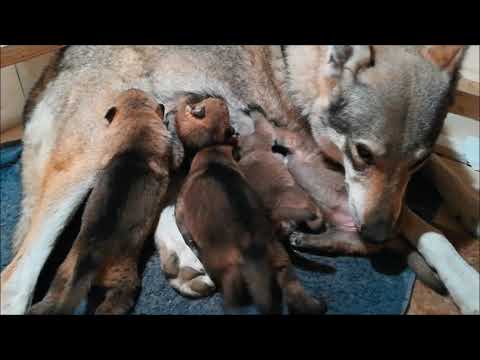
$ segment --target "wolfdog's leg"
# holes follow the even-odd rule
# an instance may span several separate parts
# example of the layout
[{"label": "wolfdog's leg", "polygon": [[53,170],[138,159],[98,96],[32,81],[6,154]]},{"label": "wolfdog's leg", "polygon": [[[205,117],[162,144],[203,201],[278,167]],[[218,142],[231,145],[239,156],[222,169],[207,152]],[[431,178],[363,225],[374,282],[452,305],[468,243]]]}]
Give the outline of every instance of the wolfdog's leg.
[{"label": "wolfdog's leg", "polygon": [[177,226],[175,216],[175,205],[170,205],[163,210],[155,233],[155,242],[161,259],[162,269],[168,278],[171,285],[173,287],[183,295],[191,297],[200,297],[210,295],[215,288],[215,285],[206,272],[203,266],[190,247],[185,242]]},{"label": "wolfdog's leg", "polygon": [[426,165],[425,169],[432,179],[437,189],[440,193],[448,208],[454,216],[459,216],[461,222],[466,229],[476,238],[480,238],[480,194],[469,186],[450,169],[440,157],[434,154]]},{"label": "wolfdog's leg", "polygon": [[458,253],[446,237],[438,230],[424,221],[414,213],[406,206],[404,206],[400,220],[399,226],[403,234],[409,241],[421,254],[430,266],[436,270],[438,275],[447,288],[452,298],[463,314],[480,314],[480,276],[478,272],[466,262]]},{"label": "wolfdog's leg", "polygon": [[88,171],[81,163],[64,171],[50,171],[43,192],[32,214],[30,225],[19,248],[11,262],[1,273],[1,314],[23,314],[29,307],[38,277],[55,244],[57,237],[83,200],[91,186],[94,178],[93,173]]},{"label": "wolfdog's leg", "polygon": [[41,301],[33,305],[27,313],[31,315],[64,314],[71,314],[80,301],[82,293],[88,291],[91,281],[92,276],[87,277],[83,277],[82,282],[75,278],[78,271],[78,263],[88,255],[82,248],[85,242],[80,235],[75,241],[66,258],[58,269],[47,293]]}]

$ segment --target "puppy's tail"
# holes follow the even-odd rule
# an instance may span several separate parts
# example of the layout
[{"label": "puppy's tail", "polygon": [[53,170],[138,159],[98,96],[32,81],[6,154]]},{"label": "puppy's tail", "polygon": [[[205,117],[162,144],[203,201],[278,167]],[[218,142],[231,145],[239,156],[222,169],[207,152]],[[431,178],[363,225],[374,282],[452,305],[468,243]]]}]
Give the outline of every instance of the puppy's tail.
[{"label": "puppy's tail", "polygon": [[448,291],[441,279],[438,276],[426,262],[425,259],[415,250],[411,249],[407,254],[407,263],[423,283],[435,291],[439,294],[444,296],[448,295]]}]

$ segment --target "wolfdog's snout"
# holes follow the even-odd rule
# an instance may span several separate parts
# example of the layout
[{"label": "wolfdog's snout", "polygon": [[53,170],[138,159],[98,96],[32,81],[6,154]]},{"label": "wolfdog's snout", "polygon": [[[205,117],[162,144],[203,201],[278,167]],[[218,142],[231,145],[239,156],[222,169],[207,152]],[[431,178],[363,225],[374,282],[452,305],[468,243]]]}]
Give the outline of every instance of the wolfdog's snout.
[{"label": "wolfdog's snout", "polygon": [[360,234],[363,240],[372,243],[379,244],[384,242],[391,236],[393,228],[393,221],[385,218],[381,218],[371,223],[362,225],[360,229]]}]

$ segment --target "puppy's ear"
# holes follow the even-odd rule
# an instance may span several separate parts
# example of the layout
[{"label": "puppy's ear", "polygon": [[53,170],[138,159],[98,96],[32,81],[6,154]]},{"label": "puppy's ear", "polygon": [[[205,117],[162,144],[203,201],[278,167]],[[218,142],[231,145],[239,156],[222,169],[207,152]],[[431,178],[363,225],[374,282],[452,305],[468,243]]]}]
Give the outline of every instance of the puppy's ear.
[{"label": "puppy's ear", "polygon": [[105,116],[105,120],[106,118],[109,123],[111,123],[112,122],[117,112],[117,108],[115,107],[111,107],[107,112]]},{"label": "puppy's ear", "polygon": [[162,104],[158,104],[158,105],[155,111],[161,118],[164,118],[165,110],[165,106]]},{"label": "puppy's ear", "polygon": [[454,73],[459,67],[463,59],[465,53],[468,47],[461,45],[427,45],[420,50],[421,55],[427,60],[437,66],[441,69],[446,71],[449,73]]},{"label": "puppy's ear", "polygon": [[341,76],[345,68],[346,69],[350,70],[355,76],[360,68],[363,68],[373,64],[373,52],[371,46],[367,45],[334,45],[332,46],[328,46],[326,59],[328,66],[328,72],[330,76]]}]

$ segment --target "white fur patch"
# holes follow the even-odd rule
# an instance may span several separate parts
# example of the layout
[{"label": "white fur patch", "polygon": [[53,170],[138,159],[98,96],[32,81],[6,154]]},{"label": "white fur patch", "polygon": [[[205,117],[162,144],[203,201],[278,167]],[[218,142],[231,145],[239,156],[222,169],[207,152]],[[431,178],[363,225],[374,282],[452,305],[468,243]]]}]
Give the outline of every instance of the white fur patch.
[{"label": "white fur patch", "polygon": [[49,95],[47,91],[45,96],[35,107],[31,115],[30,119],[25,128],[23,140],[24,142],[24,147],[34,152],[36,169],[38,174],[42,174],[45,166],[53,149],[56,140],[55,121],[55,115],[52,110],[52,105],[49,104]]},{"label": "white fur patch", "polygon": [[452,298],[463,314],[480,314],[480,276],[478,272],[466,262],[458,253],[449,241],[443,235],[433,232],[427,232],[421,236],[418,242],[418,250],[424,257],[428,264],[435,268],[439,276],[447,288]]},{"label": "white fur patch", "polygon": [[[155,243],[159,252],[162,246],[166,248],[168,252],[172,252],[176,254],[178,258],[179,269],[186,267],[190,267],[200,272],[206,274],[198,276],[198,280],[205,283],[210,288],[214,288],[215,286],[213,282],[206,273],[202,264],[189,246],[185,242],[177,226],[175,216],[175,205],[170,205],[163,210],[155,233]],[[173,287],[183,295],[195,297],[203,296],[190,287],[191,281],[184,281],[178,277],[169,280],[172,287]]]},{"label": "white fur patch", "polygon": [[22,251],[16,266],[8,280],[3,280],[4,274],[2,272],[1,307],[1,314],[18,315],[24,314],[30,305],[35,287],[40,273],[55,244],[57,238],[68,220],[77,208],[81,202],[91,185],[91,178],[76,186],[71,192],[67,192],[67,196],[58,202],[53,203],[42,217],[37,233],[27,235],[35,238],[29,241],[30,246],[26,249]]}]

